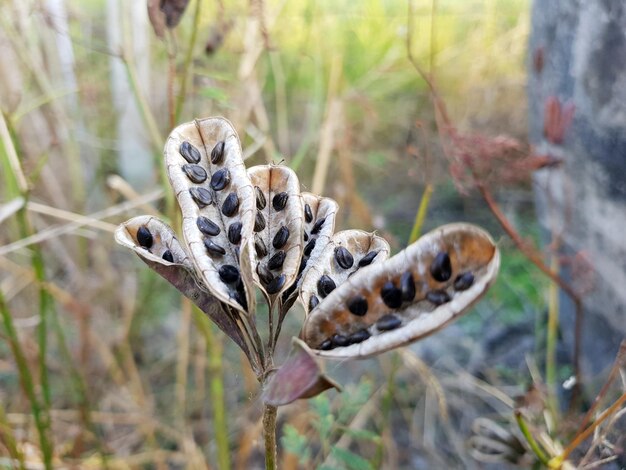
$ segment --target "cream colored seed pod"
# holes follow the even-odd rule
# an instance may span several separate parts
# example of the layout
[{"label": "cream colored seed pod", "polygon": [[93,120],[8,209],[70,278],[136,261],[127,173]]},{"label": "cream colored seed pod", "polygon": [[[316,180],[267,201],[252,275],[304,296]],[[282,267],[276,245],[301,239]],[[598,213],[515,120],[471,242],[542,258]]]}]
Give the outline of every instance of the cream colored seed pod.
[{"label": "cream colored seed pod", "polygon": [[386,261],[361,270],[328,295],[306,318],[301,335],[306,343],[320,356],[339,358],[358,358],[371,356],[411,342],[437,331],[469,309],[485,292],[496,277],[499,266],[499,251],[490,236],[480,228],[469,224],[450,224],[439,228],[424,236],[404,250]]},{"label": "cream colored seed pod", "polygon": [[254,223],[254,192],[243,162],[240,141],[232,125],[224,118],[207,118],[186,123],[175,128],[167,139],[165,150],[165,160],[169,178],[182,211],[183,219],[183,236],[189,248],[192,260],[203,281],[217,298],[242,312],[254,311],[254,295],[252,283],[251,261],[239,258],[253,256],[248,246],[252,236]]},{"label": "cream colored seed pod", "polygon": [[300,298],[307,314],[311,313],[334,289],[340,287],[359,270],[373,264],[380,263],[388,258],[390,250],[388,243],[382,238],[374,234],[359,230],[347,230],[335,233],[303,277],[300,289]]},{"label": "cream colored seed pod", "polygon": [[303,207],[297,175],[289,167],[272,165],[263,165],[250,168],[248,172],[255,194],[256,208],[254,230],[254,243],[256,259],[254,266],[254,279],[271,303],[287,288],[294,282],[297,277],[303,248]]}]

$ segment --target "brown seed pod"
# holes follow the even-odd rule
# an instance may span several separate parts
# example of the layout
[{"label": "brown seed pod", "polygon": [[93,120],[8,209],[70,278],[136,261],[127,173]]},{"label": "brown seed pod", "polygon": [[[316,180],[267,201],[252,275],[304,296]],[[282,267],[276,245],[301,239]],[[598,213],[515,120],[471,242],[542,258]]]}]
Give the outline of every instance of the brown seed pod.
[{"label": "brown seed pod", "polygon": [[[253,311],[254,295],[252,281],[251,262],[243,263],[242,256],[253,256],[246,245],[252,240],[255,211],[254,191],[243,163],[241,145],[236,132],[230,123],[222,118],[207,118],[183,124],[173,130],[167,140],[164,153],[168,175],[183,214],[183,236],[190,251],[190,257],[205,284],[217,298],[240,311]],[[218,273],[224,265],[239,267],[243,285],[224,281]],[[206,178],[199,178],[202,169],[207,174]],[[190,160],[194,161],[193,172],[190,171]]]},{"label": "brown seed pod", "polygon": [[[486,291],[496,277],[499,266],[499,251],[488,233],[475,226],[461,223],[443,226],[429,233],[393,257],[381,263],[374,263],[356,273],[330,293],[306,318],[301,335],[306,343],[322,356],[338,358],[359,358],[371,356],[414,341],[437,331],[469,309]],[[450,259],[451,275],[441,276],[438,269],[431,269],[440,266],[443,256],[444,252]],[[311,290],[307,277],[303,283],[302,296],[306,296]],[[337,341],[337,337],[348,340]]]},{"label": "brown seed pod", "polygon": [[[303,208],[297,175],[288,167],[272,165],[261,165],[247,169],[255,192],[255,210],[257,218],[262,218],[263,224],[257,223],[256,244],[261,245],[266,249],[256,250],[257,256],[256,263],[261,265],[260,269],[255,266],[255,281],[272,303],[288,286],[293,283],[297,275],[303,247],[302,237],[303,231]],[[271,271],[271,283],[262,282],[269,279],[266,275],[264,279],[259,277],[258,272],[266,273],[267,269]]]},{"label": "brown seed pod", "polygon": [[[376,264],[386,260],[389,255],[390,249],[388,243],[382,238],[373,234],[358,230],[348,230],[335,233],[315,261],[305,272],[302,278],[300,289],[300,299],[308,315],[310,308],[315,302],[311,303],[310,299],[313,295],[319,299],[320,305],[324,304],[326,298],[330,297],[334,291],[340,287],[359,270],[364,269],[359,266],[358,262],[370,252],[378,252],[371,264]],[[348,257],[352,257],[352,263],[345,262]]]}]

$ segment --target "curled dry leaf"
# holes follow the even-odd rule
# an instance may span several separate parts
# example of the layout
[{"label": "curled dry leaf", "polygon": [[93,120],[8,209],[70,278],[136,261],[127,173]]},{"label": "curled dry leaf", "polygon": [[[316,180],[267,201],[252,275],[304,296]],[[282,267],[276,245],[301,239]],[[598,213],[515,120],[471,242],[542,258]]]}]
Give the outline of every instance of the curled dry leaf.
[{"label": "curled dry leaf", "polygon": [[117,243],[132,250],[152,269],[169,282],[183,294],[191,300],[218,325],[220,329],[235,341],[250,358],[250,352],[241,334],[236,322],[228,313],[217,299],[203,288],[196,278],[190,258],[170,227],[159,219],[151,216],[137,216],[123,223],[115,230],[115,239]]},{"label": "curled dry leaf", "polygon": [[313,354],[305,343],[297,338],[293,338],[291,354],[285,362],[273,375],[263,393],[263,399],[265,403],[275,406],[285,405],[298,399],[311,398],[331,388],[341,391],[340,386],[322,372]]},{"label": "curled dry leaf", "polygon": [[191,259],[205,284],[218,299],[242,312],[254,312],[254,301],[251,266],[252,252],[249,243],[252,238],[255,217],[254,192],[243,163],[240,141],[231,124],[223,118],[208,118],[184,124],[174,129],[168,138],[165,148],[165,158],[168,175],[181,209],[183,217],[183,236],[190,251]]},{"label": "curled dry leaf", "polygon": [[386,261],[366,267],[353,275],[337,289],[332,290],[306,318],[301,336],[317,355],[339,358],[357,358],[371,356],[417,340],[440,329],[469,309],[485,292],[496,277],[499,266],[499,251],[490,236],[480,228],[469,224],[450,224],[439,228],[424,236],[401,252]]},{"label": "curled dry leaf", "polygon": [[250,168],[248,174],[254,188],[256,206],[254,228],[254,243],[256,258],[254,273],[254,279],[271,303],[288,287],[295,281],[297,275],[303,248],[303,208],[297,175],[288,167],[272,165],[263,165]]}]

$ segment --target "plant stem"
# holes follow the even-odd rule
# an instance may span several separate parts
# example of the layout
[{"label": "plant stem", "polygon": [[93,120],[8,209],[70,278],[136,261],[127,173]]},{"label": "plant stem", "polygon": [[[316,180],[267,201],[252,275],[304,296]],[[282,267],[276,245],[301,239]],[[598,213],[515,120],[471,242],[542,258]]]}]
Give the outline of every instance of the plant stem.
[{"label": "plant stem", "polygon": [[[556,348],[559,317],[558,287],[555,282],[551,282],[549,288],[548,319],[548,326],[546,344],[546,382],[548,389],[548,406],[553,415],[555,422],[558,418],[558,407],[556,401]],[[556,255],[552,257],[551,268],[552,272],[558,272],[558,260]]]},{"label": "plant stem", "polygon": [[544,465],[549,466],[548,462],[548,458],[539,446],[539,445],[534,438],[531,433],[519,410],[515,410],[515,418],[520,430],[524,436],[530,447],[537,457]]},{"label": "plant stem", "polygon": [[176,122],[179,120],[184,106],[186,95],[186,90],[189,70],[192,64],[193,52],[196,41],[200,15],[202,0],[196,0],[195,10],[194,11],[193,24],[190,38],[184,61],[180,83],[179,90],[176,101],[175,113],[174,114]]},{"label": "plant stem", "polygon": [[410,244],[417,240],[420,236],[422,227],[424,222],[431,197],[434,189],[432,183],[427,183],[422,194],[419,207],[415,219],[414,224],[412,228],[409,240],[409,244]]},{"label": "plant stem", "polygon": [[276,425],[277,417],[277,407],[268,404],[264,404],[263,421],[263,433],[265,444],[265,460],[266,470],[275,470],[277,467]]}]

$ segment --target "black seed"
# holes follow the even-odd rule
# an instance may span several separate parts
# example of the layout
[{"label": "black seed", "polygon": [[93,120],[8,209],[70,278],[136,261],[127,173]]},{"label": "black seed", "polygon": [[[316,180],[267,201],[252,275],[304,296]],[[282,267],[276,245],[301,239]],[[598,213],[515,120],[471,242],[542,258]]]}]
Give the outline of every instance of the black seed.
[{"label": "black seed", "polygon": [[323,298],[332,292],[336,287],[336,285],[332,278],[327,275],[322,275],[318,281],[317,286],[318,291],[319,295]]},{"label": "black seed", "polygon": [[223,282],[228,283],[235,283],[240,280],[240,276],[238,268],[234,266],[229,264],[225,264],[219,268],[218,273]]},{"label": "black seed", "polygon": [[284,262],[286,257],[286,255],[285,251],[281,250],[277,252],[268,260],[268,263],[267,265],[270,270],[276,270],[282,268]]},{"label": "black seed", "polygon": [[319,303],[319,300],[317,296],[313,295],[312,294],[309,300],[309,311],[313,310]]},{"label": "black seed", "polygon": [[263,210],[266,206],[267,202],[265,197],[261,189],[257,186],[255,186],[256,205],[259,210]]},{"label": "black seed", "polygon": [[306,243],[309,239],[309,236],[307,232],[305,231],[303,235],[303,238]]},{"label": "black seed", "polygon": [[268,294],[272,295],[278,293],[282,288],[285,284],[286,280],[286,276],[283,274],[279,276],[274,278],[267,286],[266,290]]},{"label": "black seed", "polygon": [[348,336],[348,340],[350,344],[353,344],[360,343],[368,339],[371,335],[368,330],[364,329],[362,329],[355,332]]},{"label": "black seed", "polygon": [[201,160],[201,155],[198,149],[192,145],[188,141],[184,141],[181,145],[179,149],[180,154],[184,157],[186,161],[190,163],[196,164]]},{"label": "black seed", "polygon": [[458,291],[463,291],[468,289],[473,284],[474,280],[474,275],[470,272],[466,272],[457,276],[454,282],[454,289]]},{"label": "black seed", "polygon": [[162,258],[162,259],[171,263],[175,262],[174,261],[172,252],[169,250],[167,250],[163,253]]},{"label": "black seed", "polygon": [[394,285],[392,281],[387,281],[383,286],[381,290],[381,296],[383,301],[388,307],[393,308],[399,308],[402,304],[402,292],[399,288]]},{"label": "black seed", "polygon": [[349,250],[342,246],[336,247],[334,253],[335,259],[338,265],[344,269],[348,269],[352,267],[354,263],[354,259],[352,255]]},{"label": "black seed", "polygon": [[402,322],[401,319],[391,314],[386,314],[377,321],[376,325],[379,331],[387,331],[395,329],[400,326]]},{"label": "black seed", "polygon": [[365,298],[361,296],[357,296],[350,300],[347,305],[350,312],[355,315],[359,316],[363,316],[367,313],[368,307],[368,303]]},{"label": "black seed", "polygon": [[370,265],[379,252],[377,251],[370,251],[362,258],[361,259],[358,264],[359,267],[364,267]]},{"label": "black seed", "polygon": [[185,173],[190,180],[194,183],[199,184],[204,182],[207,178],[207,174],[205,170],[200,165],[194,164],[185,164],[182,168]]},{"label": "black seed", "polygon": [[330,339],[326,339],[319,345],[318,349],[321,350],[330,350],[334,348]]},{"label": "black seed", "polygon": [[211,236],[215,236],[219,234],[221,230],[219,226],[212,221],[206,217],[201,216],[197,218],[197,226],[200,231],[205,234]]},{"label": "black seed", "polygon": [[436,290],[426,293],[426,299],[432,303],[436,305],[441,305],[450,301],[450,296],[445,291],[441,290]]},{"label": "black seed", "polygon": [[281,249],[285,245],[288,240],[290,233],[287,227],[283,225],[277,232],[274,237],[272,242],[274,249]]},{"label": "black seed", "polygon": [[218,191],[223,190],[227,186],[228,186],[231,180],[230,172],[227,168],[223,168],[214,173],[211,178],[210,185],[213,190]]},{"label": "black seed", "polygon": [[434,259],[431,264],[430,268],[430,272],[434,279],[440,282],[444,282],[449,280],[452,274],[452,270],[450,258],[448,254],[444,252],[439,252]]},{"label": "black seed", "polygon": [[284,209],[286,205],[289,196],[286,192],[282,192],[277,194],[273,197],[272,202],[273,207],[276,211],[280,211]]},{"label": "black seed", "polygon": [[347,337],[346,337],[342,335],[336,334],[331,337],[331,341],[334,347],[344,347],[349,345],[350,343]]},{"label": "black seed", "polygon": [[274,279],[274,275],[270,272],[268,268],[264,266],[260,263],[258,263],[257,268],[257,273],[262,283],[266,285],[270,283]]},{"label": "black seed", "polygon": [[194,187],[189,190],[190,194],[200,208],[210,205],[212,201],[211,193],[205,188]]},{"label": "black seed", "polygon": [[204,244],[208,252],[214,255],[224,255],[226,252],[224,248],[211,240],[212,239],[206,238],[204,240]]},{"label": "black seed", "polygon": [[242,229],[242,222],[235,222],[229,226],[228,233],[228,239],[232,244],[237,245],[241,242],[242,234],[241,235]]},{"label": "black seed", "polygon": [[408,271],[401,276],[400,282],[400,286],[402,294],[402,301],[411,301],[414,299],[416,292],[414,280],[412,273]]},{"label": "black seed", "polygon": [[263,215],[260,211],[257,211],[255,217],[254,232],[258,232],[262,231],[265,227],[266,225],[265,219]]},{"label": "black seed", "polygon": [[309,240],[304,249],[303,252],[305,256],[310,256],[314,248],[316,243],[316,239],[312,239],[310,240]]},{"label": "black seed", "polygon": [[321,218],[316,221],[311,230],[311,234],[313,235],[319,233],[322,227],[325,222],[326,218]]},{"label": "black seed", "polygon": [[262,258],[266,256],[267,254],[267,249],[265,244],[261,238],[255,236],[255,250],[258,258]]},{"label": "black seed", "polygon": [[236,301],[246,310],[248,309],[248,306],[245,294],[245,290],[241,289],[239,289],[231,293],[232,298]]},{"label": "black seed", "polygon": [[230,217],[236,214],[239,207],[239,199],[236,192],[231,192],[226,198],[222,206],[222,212],[225,216]]},{"label": "black seed", "polygon": [[136,239],[140,246],[148,249],[152,247],[154,241],[151,233],[147,227],[141,225],[137,231]]},{"label": "black seed", "polygon": [[211,152],[211,163],[214,164],[218,164],[223,160],[225,143],[224,141],[218,141],[214,147]]},{"label": "black seed", "polygon": [[304,209],[304,210],[305,221],[308,223],[312,222],[313,218],[313,216],[311,208],[309,204],[305,204]]}]

